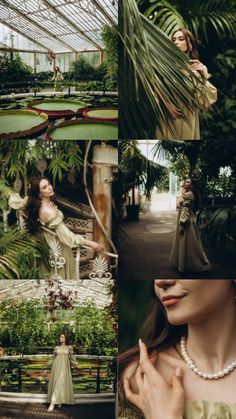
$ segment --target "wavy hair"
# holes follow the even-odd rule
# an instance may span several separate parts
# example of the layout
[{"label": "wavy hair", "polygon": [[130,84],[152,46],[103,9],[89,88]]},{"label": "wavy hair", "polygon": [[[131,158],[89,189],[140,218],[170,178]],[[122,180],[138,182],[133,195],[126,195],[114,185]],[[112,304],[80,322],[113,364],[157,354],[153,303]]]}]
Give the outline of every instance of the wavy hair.
[{"label": "wavy hair", "polygon": [[32,234],[36,234],[40,231],[41,227],[40,221],[39,218],[39,213],[41,205],[40,190],[40,182],[43,180],[48,180],[47,178],[43,177],[39,177],[35,178],[33,178],[30,182],[28,196],[28,200],[26,206],[26,210],[25,208],[27,218],[26,220],[26,224],[28,231]]},{"label": "wavy hair", "polygon": [[[167,318],[166,311],[163,305],[156,295],[153,286],[152,289],[152,296],[153,302],[152,307],[150,313],[144,323],[142,327],[142,331],[141,336],[147,347],[150,356],[154,355],[158,350],[162,350],[174,345],[179,341],[182,336],[187,334],[187,324],[179,325],[175,326],[175,325],[170,324]],[[119,369],[120,373],[133,361],[139,360],[139,346],[137,345],[132,348],[127,350],[119,356]]]},{"label": "wavy hair", "polygon": [[179,31],[182,31],[184,37],[187,44],[187,55],[188,55],[190,59],[197,59],[199,58],[199,54],[197,49],[196,42],[194,35],[188,30],[184,28],[179,28],[173,33],[171,38],[173,39],[174,34]]}]

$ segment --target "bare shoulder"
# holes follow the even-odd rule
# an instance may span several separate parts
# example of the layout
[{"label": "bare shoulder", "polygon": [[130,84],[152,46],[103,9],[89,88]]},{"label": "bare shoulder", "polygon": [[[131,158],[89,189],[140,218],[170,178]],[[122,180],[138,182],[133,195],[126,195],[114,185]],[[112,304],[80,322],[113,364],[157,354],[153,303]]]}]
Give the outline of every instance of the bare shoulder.
[{"label": "bare shoulder", "polygon": [[55,216],[57,212],[56,213],[56,208],[52,207],[42,206],[39,213],[41,223],[42,222],[46,222],[48,221]]}]

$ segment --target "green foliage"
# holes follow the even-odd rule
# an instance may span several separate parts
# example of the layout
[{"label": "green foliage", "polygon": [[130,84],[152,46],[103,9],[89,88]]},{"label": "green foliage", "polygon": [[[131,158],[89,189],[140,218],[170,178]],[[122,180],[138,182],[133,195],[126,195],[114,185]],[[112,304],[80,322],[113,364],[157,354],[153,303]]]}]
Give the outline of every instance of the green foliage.
[{"label": "green foliage", "polygon": [[161,183],[165,182],[167,174],[167,170],[160,165],[148,159],[143,155],[138,147],[138,140],[131,140],[127,141],[123,140],[124,141],[120,141],[119,148],[120,157],[119,162],[119,179],[121,186],[123,189],[123,194],[127,193],[128,191],[140,186],[144,187],[146,194],[150,193],[153,188]]},{"label": "green foliage", "polygon": [[218,87],[218,99],[215,107],[211,108],[210,111],[203,113],[204,119],[202,123],[201,137],[209,139],[224,138],[235,140],[236,118],[236,101],[235,103],[236,89],[235,73],[236,71],[236,51],[232,47],[236,44],[231,42],[232,46],[231,49],[229,43],[226,39],[222,44],[220,51],[209,63],[213,71],[214,84]]},{"label": "green foliage", "polygon": [[168,126],[173,131],[173,114],[185,103],[186,107],[192,111],[200,106],[193,98],[194,82],[194,76],[188,65],[188,58],[172,42],[165,33],[139,12],[135,0],[121,2],[121,17],[120,34],[122,51],[119,58],[120,120],[120,138],[153,138],[156,124],[162,132],[164,124]]},{"label": "green foliage", "polygon": [[84,353],[92,353],[110,355],[114,354],[115,350],[114,344],[115,336],[112,323],[106,311],[97,308],[93,302],[89,302],[85,307],[77,307],[75,310],[75,345],[78,349],[82,347]]},{"label": "green foliage", "polygon": [[145,13],[145,15],[150,17],[152,21],[156,24],[165,32],[169,35],[179,28],[184,27],[190,30],[194,34],[196,38],[203,37],[204,41],[208,43],[208,37],[213,35],[219,37],[226,35],[234,37],[236,36],[236,13],[235,15],[236,9],[235,1],[221,0],[197,0],[188,0],[188,2],[181,0],[175,0],[171,1],[165,0],[153,0],[149,2],[141,2],[141,8]]},{"label": "green foliage", "polygon": [[94,67],[90,64],[84,59],[84,58],[80,57],[76,61],[71,64],[70,74],[70,78],[75,80],[78,81],[85,81],[94,80],[95,78],[96,71]]},{"label": "green foliage", "polygon": [[[32,274],[37,276],[38,272],[35,266],[36,259],[40,257],[48,268],[48,247],[45,239],[41,236],[32,236],[24,230],[14,229],[6,233],[2,231],[0,233],[0,278],[5,279],[24,278],[30,277],[32,279]],[[25,262],[22,262],[23,258]]]},{"label": "green foliage", "polygon": [[33,80],[33,73],[32,68],[24,63],[22,59],[18,54],[12,53],[11,54],[7,53],[2,53],[0,57],[0,79],[2,83],[20,83]]},{"label": "green foliage", "polygon": [[117,79],[118,73],[118,30],[116,26],[112,26],[106,25],[103,28],[101,35],[104,45],[105,45],[106,63],[107,68],[109,76],[114,79]]},{"label": "green foliage", "polygon": [[81,307],[77,307],[70,311],[59,310],[53,322],[51,320],[45,308],[45,302],[42,301],[40,306],[37,300],[28,301],[20,300],[4,300],[0,305],[0,345],[4,347],[8,354],[11,347],[11,352],[20,353],[37,353],[39,348],[44,350],[53,348],[58,342],[59,336],[64,332],[72,345],[76,353],[84,354],[111,355],[115,353],[115,344],[114,346],[115,335],[112,323],[105,309],[98,309],[92,301]]},{"label": "green foliage", "polygon": [[236,205],[231,208],[227,208],[209,209],[204,210],[199,214],[198,221],[199,226],[202,228],[202,238],[205,244],[210,247],[217,250],[217,251],[222,250],[228,254],[228,256],[232,257],[235,255],[236,247]]}]

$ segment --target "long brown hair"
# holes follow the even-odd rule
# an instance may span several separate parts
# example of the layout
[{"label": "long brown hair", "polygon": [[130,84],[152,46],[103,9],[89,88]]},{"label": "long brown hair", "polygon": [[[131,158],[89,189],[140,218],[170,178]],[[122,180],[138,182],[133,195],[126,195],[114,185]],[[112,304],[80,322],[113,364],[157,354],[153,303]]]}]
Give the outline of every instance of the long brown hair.
[{"label": "long brown hair", "polygon": [[199,54],[197,49],[196,42],[194,35],[188,30],[184,28],[180,28],[174,31],[176,32],[173,33],[171,38],[173,39],[174,34],[179,31],[183,31],[182,32],[187,44],[187,53],[190,59],[197,59],[199,58]]},{"label": "long brown hair", "polygon": [[39,219],[39,213],[41,205],[40,190],[40,182],[43,180],[48,180],[47,178],[43,177],[36,177],[38,178],[33,178],[30,182],[28,196],[29,196],[26,207],[26,214],[27,218],[26,220],[26,224],[28,231],[32,234],[36,234],[40,231],[41,227],[41,225]]},{"label": "long brown hair", "polygon": [[[187,324],[180,325],[174,326],[170,324],[167,318],[166,311],[160,300],[156,296],[153,286],[152,290],[152,294],[153,302],[152,306],[151,311],[144,323],[142,328],[143,332],[141,334],[142,339],[145,343],[148,349],[149,355],[155,354],[156,351],[165,349],[177,343],[182,336],[187,334]],[[119,356],[119,368],[120,374],[131,362],[139,359],[139,348],[137,344],[136,346],[126,351]]]}]

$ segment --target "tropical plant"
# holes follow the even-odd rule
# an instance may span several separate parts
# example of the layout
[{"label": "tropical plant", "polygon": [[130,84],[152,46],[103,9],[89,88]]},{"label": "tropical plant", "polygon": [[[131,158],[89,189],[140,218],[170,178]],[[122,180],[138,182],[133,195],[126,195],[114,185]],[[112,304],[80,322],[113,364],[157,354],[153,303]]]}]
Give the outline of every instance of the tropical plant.
[{"label": "tropical plant", "polygon": [[95,70],[93,66],[87,62],[84,58],[80,57],[76,61],[71,64],[70,73],[70,78],[75,80],[78,81],[83,81],[94,80],[95,76]]},{"label": "tropical plant", "polygon": [[[153,138],[156,125],[160,129],[166,124],[171,131],[173,117],[178,108],[182,108],[181,102],[191,110],[199,108],[190,96],[188,88],[193,92],[193,81],[188,74],[183,54],[174,47],[168,37],[175,30],[181,27],[189,28],[197,37],[204,63],[206,63],[210,71],[214,71],[213,82],[218,88],[218,96],[217,107],[213,107],[209,112],[200,112],[202,124],[201,129],[203,138],[233,138],[234,133],[235,105],[233,100],[235,88],[234,77],[229,74],[224,76],[226,66],[232,72],[233,59],[232,52],[227,52],[228,58],[224,56],[226,50],[235,51],[236,19],[236,8],[235,1],[206,0],[189,0],[188,2],[181,0],[168,1],[164,0],[131,0],[127,2],[123,0],[120,4],[121,23],[120,27],[121,47],[119,72],[120,88],[120,138]],[[215,60],[218,53],[222,53],[223,62],[217,66]],[[214,70],[218,71],[221,83],[217,83],[217,77]],[[137,3],[142,13],[138,14]]]},{"label": "tropical plant", "polygon": [[119,163],[119,172],[120,182],[122,186],[124,195],[131,190],[132,192],[132,204],[135,204],[135,188],[141,186],[144,188],[145,194],[149,194],[154,187],[165,181],[168,172],[166,168],[148,159],[143,155],[138,147],[138,140],[125,140],[119,142],[119,152],[120,156]]},{"label": "tropical plant", "polygon": [[24,63],[22,59],[18,54],[14,53],[7,53],[9,52],[1,54],[0,60],[0,83],[4,84],[11,83],[17,83],[18,86],[20,83],[24,83],[27,81],[33,80],[33,71],[31,67]]},{"label": "tropical plant", "polygon": [[165,0],[154,0],[150,1],[142,0],[138,0],[141,9],[151,20],[155,24],[168,35],[170,35],[179,28],[187,28],[194,34],[197,39],[200,37],[207,43],[210,35],[220,37],[227,35],[234,37],[236,36],[236,10],[235,1],[231,0],[216,0],[212,1],[200,0],[189,0],[188,2],[181,0],[175,0],[171,1]]},{"label": "tropical plant", "polygon": [[[0,235],[0,279],[12,279],[16,278],[18,279],[22,278],[22,263],[21,258],[26,256],[33,255],[34,259],[41,258],[48,268],[48,247],[46,242],[44,238],[40,236],[32,236],[28,234],[25,230],[14,229],[6,233],[2,231]],[[32,259],[30,259],[29,263],[32,264]]]},{"label": "tropical plant", "polygon": [[164,124],[173,132],[173,120],[184,103],[186,107],[192,111],[200,106],[193,97],[193,90],[196,89],[195,82],[196,77],[189,68],[188,57],[175,46],[165,33],[153,24],[150,20],[140,13],[135,0],[128,1],[120,1],[121,21],[120,29],[121,49],[119,62],[120,98],[120,138],[151,138],[154,134],[153,130],[157,125],[162,132]]},{"label": "tropical plant", "polygon": [[112,26],[106,25],[103,28],[101,35],[103,42],[105,46],[105,52],[106,56],[105,63],[108,70],[109,76],[113,78],[113,79],[117,79],[118,75],[118,31],[116,26]]},{"label": "tropical plant", "polygon": [[205,209],[199,213],[198,220],[198,224],[202,231],[202,238],[205,244],[209,247],[213,249],[218,252],[220,251],[227,255],[227,256],[231,258],[231,264],[232,262],[232,257],[235,253],[236,249],[236,206],[229,208],[217,208]]}]

